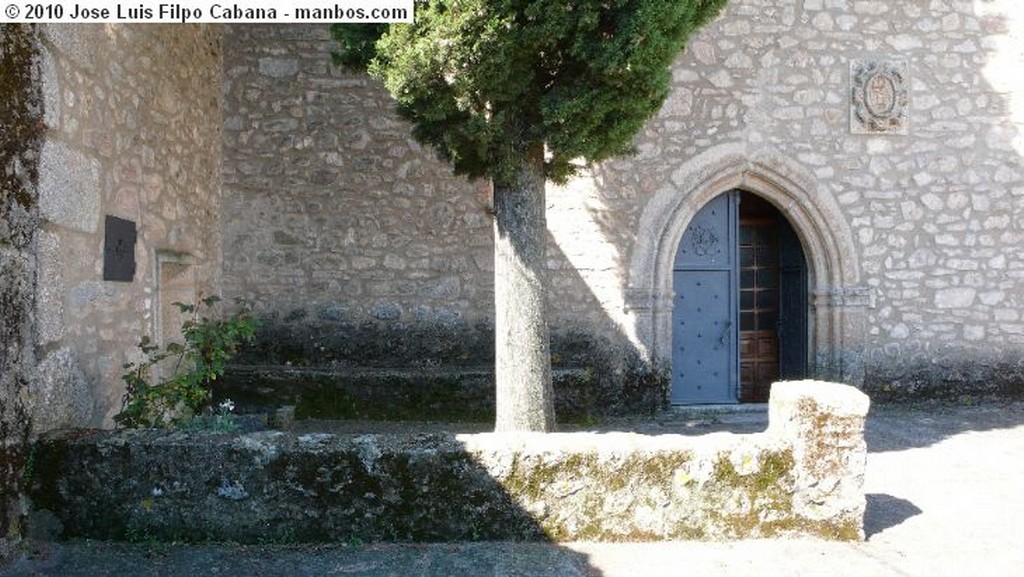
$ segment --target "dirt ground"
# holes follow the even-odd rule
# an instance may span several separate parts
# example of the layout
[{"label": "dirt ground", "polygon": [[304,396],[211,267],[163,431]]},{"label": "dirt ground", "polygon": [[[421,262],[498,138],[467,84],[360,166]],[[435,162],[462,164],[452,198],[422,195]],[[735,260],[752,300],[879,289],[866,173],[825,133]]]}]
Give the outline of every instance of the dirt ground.
[{"label": "dirt ground", "polygon": [[[373,577],[396,576],[531,576],[805,576],[1024,576],[1024,496],[1024,402],[988,401],[976,406],[935,403],[873,407],[868,422],[869,459],[865,483],[867,506],[864,543],[835,543],[809,539],[760,540],[725,543],[683,542],[641,543],[526,543],[358,544],[277,546],[133,544],[88,541],[34,542],[27,544],[27,559],[0,572],[3,576],[168,576],[189,575],[256,576],[351,575]],[[693,435],[720,429],[751,433],[766,426],[765,411],[756,409],[729,413],[689,411],[646,422],[621,421],[601,427],[652,433],[684,432]],[[356,424],[334,425],[339,432]],[[300,425],[323,427],[325,423]]]}]

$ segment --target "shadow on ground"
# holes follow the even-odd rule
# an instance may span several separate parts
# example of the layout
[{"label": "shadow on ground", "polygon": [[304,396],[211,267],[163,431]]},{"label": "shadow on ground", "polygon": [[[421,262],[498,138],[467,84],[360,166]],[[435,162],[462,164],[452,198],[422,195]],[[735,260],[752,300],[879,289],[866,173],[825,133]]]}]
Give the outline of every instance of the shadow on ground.
[{"label": "shadow on ground", "polygon": [[[712,408],[696,407],[677,408],[649,416],[625,417],[605,417],[589,423],[558,423],[557,432],[619,433],[623,432],[647,435],[675,434],[695,436],[718,432],[745,434],[764,432],[768,424],[767,404]],[[301,433],[362,434],[429,433],[481,433],[493,431],[493,422],[384,421],[378,420],[330,420],[304,419],[293,422],[291,431]]]},{"label": "shadow on ground", "polygon": [[410,575],[422,577],[479,576],[526,577],[599,577],[604,574],[588,562],[588,555],[548,543],[483,543],[336,545],[283,545],[165,544],[135,544],[118,542],[73,540],[60,543],[31,543],[29,558],[5,570],[0,569],[0,575],[11,577],[45,576],[90,577],[100,574],[109,577],[175,577],[187,575],[217,575],[222,577],[359,575],[365,577],[404,577]]},{"label": "shadow on ground", "polygon": [[867,420],[866,437],[870,454],[927,447],[963,433],[1008,429],[1024,426],[1024,401],[1003,399],[988,399],[974,405],[966,405],[949,401],[927,401],[902,404],[877,404],[872,407]]},{"label": "shadow on ground", "polygon": [[921,509],[908,500],[885,494],[866,494],[866,508],[864,518],[864,529],[867,540],[878,533],[901,524],[912,517],[924,513]]}]

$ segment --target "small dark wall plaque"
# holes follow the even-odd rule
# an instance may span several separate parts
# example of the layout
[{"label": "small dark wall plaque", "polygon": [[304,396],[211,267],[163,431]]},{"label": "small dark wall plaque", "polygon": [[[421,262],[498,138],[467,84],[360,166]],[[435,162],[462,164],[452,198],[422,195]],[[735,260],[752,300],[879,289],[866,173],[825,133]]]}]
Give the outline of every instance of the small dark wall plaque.
[{"label": "small dark wall plaque", "polygon": [[134,222],[107,215],[105,221],[105,234],[103,280],[129,282],[133,281],[136,269],[135,254],[135,248],[137,237],[137,230]]}]

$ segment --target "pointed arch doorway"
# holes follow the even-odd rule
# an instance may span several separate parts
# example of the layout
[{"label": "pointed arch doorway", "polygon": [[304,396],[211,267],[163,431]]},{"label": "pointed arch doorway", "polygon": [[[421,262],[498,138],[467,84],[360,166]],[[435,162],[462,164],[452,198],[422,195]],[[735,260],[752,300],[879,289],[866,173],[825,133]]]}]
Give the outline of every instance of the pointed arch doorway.
[{"label": "pointed arch doorway", "polygon": [[694,216],[678,244],[673,264],[672,367],[671,403],[680,404],[766,402],[770,385],[775,380],[801,378],[808,373],[808,266],[801,243],[791,224],[771,203],[754,194],[733,189],[711,200]]}]

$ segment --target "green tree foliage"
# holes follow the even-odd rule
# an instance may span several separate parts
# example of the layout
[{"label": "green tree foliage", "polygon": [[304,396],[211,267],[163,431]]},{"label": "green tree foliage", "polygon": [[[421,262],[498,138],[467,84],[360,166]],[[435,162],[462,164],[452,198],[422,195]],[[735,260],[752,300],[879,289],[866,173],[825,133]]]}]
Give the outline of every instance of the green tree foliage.
[{"label": "green tree foliage", "polygon": [[671,79],[670,65],[683,48],[689,35],[719,12],[726,0],[435,0],[417,4],[416,23],[385,26],[334,25],[333,32],[340,43],[339,60],[350,66],[365,66],[385,84],[398,103],[400,113],[413,122],[416,138],[432,145],[452,163],[457,173],[494,179],[497,184],[510,182],[535,145],[545,145],[545,177],[562,182],[580,168],[580,162],[596,162],[631,151],[633,137],[660,107],[668,93]]}]

